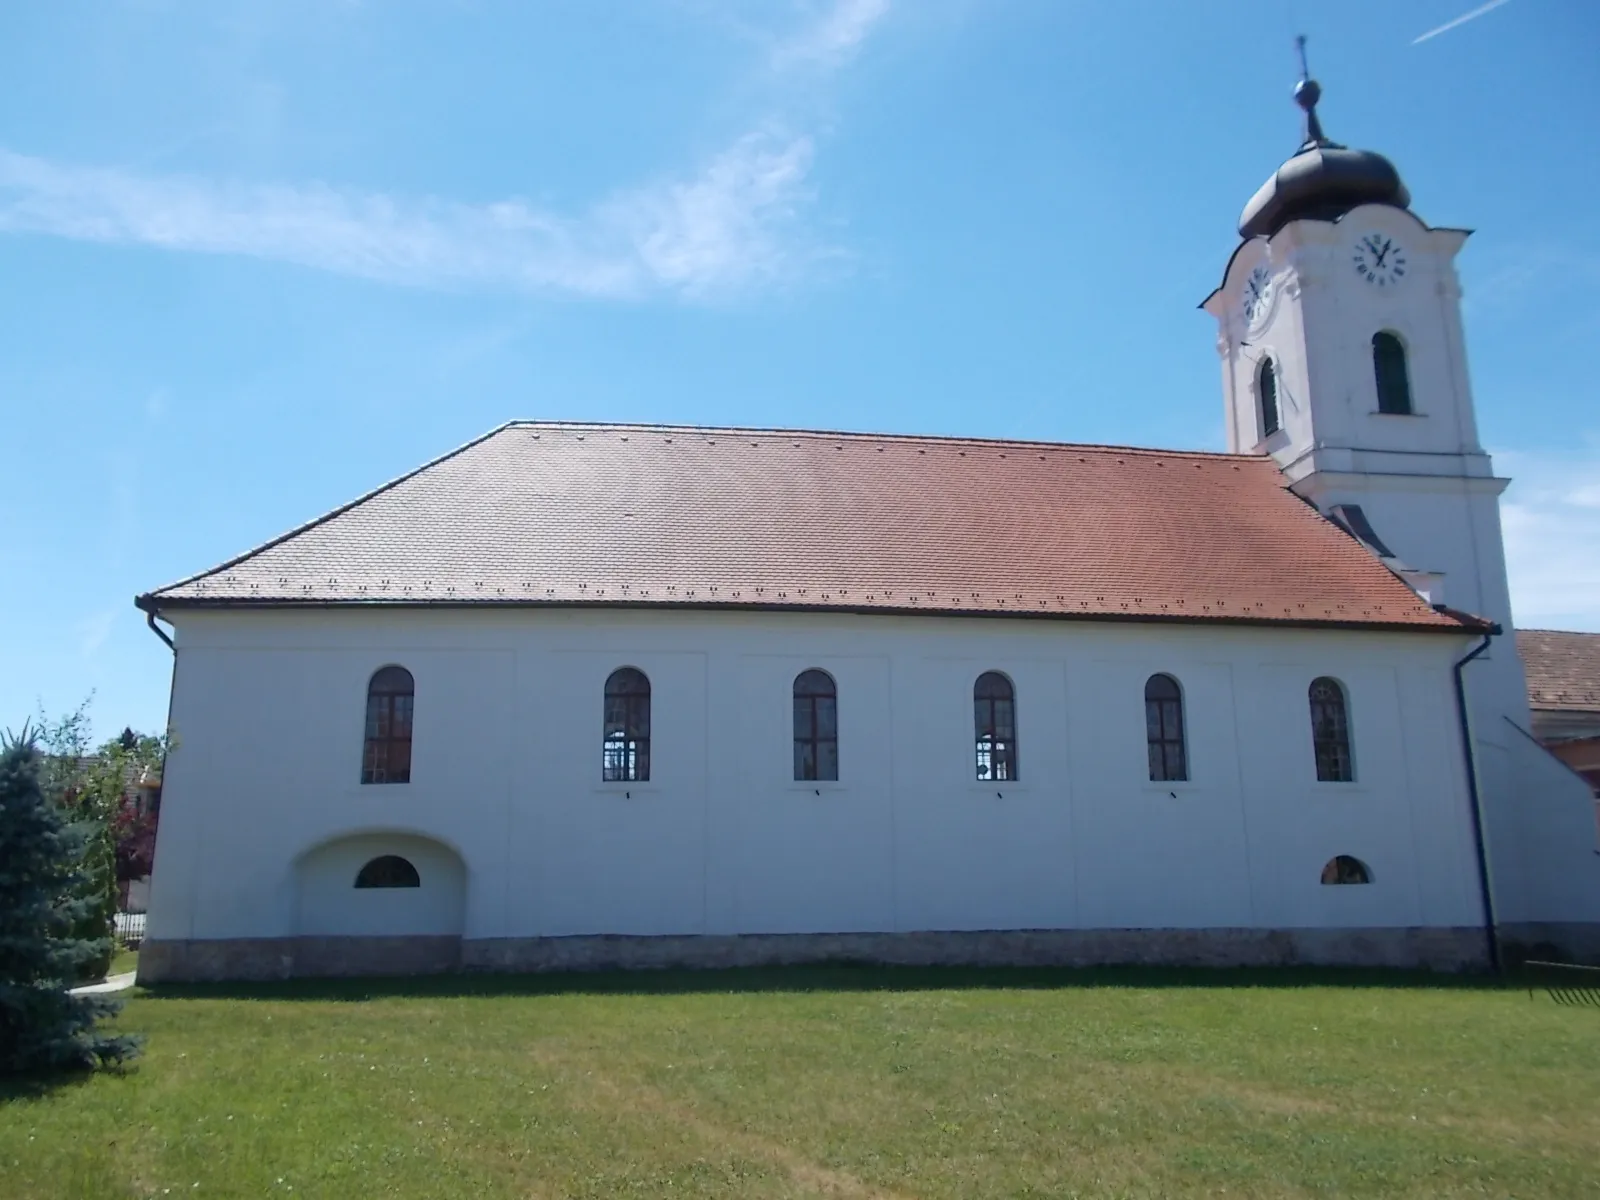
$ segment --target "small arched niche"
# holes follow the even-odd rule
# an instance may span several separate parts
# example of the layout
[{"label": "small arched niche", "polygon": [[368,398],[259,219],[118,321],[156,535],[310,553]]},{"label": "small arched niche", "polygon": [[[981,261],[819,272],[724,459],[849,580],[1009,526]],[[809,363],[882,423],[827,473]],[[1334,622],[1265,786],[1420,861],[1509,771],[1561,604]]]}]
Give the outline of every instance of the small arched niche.
[{"label": "small arched niche", "polygon": [[460,937],[464,924],[467,870],[457,852],[440,841],[410,833],[366,832],[331,839],[306,852],[296,861],[296,935],[303,937],[357,937],[361,938]]},{"label": "small arched niche", "polygon": [[1337,855],[1326,863],[1321,874],[1321,884],[1330,886],[1371,884],[1372,878],[1370,870],[1364,862],[1352,856],[1346,855]]}]

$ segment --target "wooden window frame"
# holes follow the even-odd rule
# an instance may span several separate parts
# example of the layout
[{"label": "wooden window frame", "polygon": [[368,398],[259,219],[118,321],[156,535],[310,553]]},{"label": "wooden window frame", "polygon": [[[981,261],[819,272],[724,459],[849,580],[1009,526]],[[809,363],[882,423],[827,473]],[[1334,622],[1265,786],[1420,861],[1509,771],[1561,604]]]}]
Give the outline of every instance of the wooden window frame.
[{"label": "wooden window frame", "polygon": [[[1173,675],[1157,672],[1147,679],[1144,690],[1146,720],[1147,762],[1150,782],[1188,782],[1190,773],[1186,742],[1186,726],[1182,686]],[[1164,693],[1165,686],[1170,686],[1171,695]],[[1153,695],[1153,689],[1163,694]]]},{"label": "wooden window frame", "polygon": [[1002,672],[991,670],[981,674],[973,684],[975,768],[976,780],[987,783],[1016,782],[1020,779],[1018,745],[1016,727],[1016,698],[1014,682]]},{"label": "wooden window frame", "polygon": [[793,771],[796,782],[837,782],[839,778],[837,684],[828,672],[812,667],[797,675],[792,686],[793,710]]},{"label": "wooden window frame", "polygon": [[411,778],[414,726],[415,681],[409,670],[396,664],[389,664],[374,672],[368,683],[361,778],[362,785],[406,784]]},{"label": "wooden window frame", "polygon": [[1331,783],[1350,783],[1355,781],[1349,715],[1348,695],[1343,685],[1333,677],[1323,676],[1313,680],[1308,689],[1314,758],[1317,781]]},{"label": "wooden window frame", "polygon": [[1333,857],[1325,865],[1321,874],[1321,882],[1324,886],[1365,885],[1372,883],[1372,874],[1366,863],[1352,856],[1340,854]]},{"label": "wooden window frame", "polygon": [[612,672],[605,682],[603,712],[602,781],[621,783],[648,782],[650,778],[651,722],[651,686],[648,676],[638,668],[622,667]]}]

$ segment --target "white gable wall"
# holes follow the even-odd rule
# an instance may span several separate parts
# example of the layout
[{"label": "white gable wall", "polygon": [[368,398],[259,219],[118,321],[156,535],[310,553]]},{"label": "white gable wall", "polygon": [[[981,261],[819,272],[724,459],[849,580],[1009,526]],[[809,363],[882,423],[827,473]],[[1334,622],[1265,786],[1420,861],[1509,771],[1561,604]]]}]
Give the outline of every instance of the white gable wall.
[{"label": "white gable wall", "polygon": [[[394,853],[459,861],[462,877],[427,914],[397,926],[373,917],[372,934],[462,932],[468,939],[589,934],[767,933],[984,929],[1472,927],[1481,923],[1468,799],[1449,671],[1472,639],[1445,635],[930,617],[574,609],[335,610],[179,612],[173,716],[177,745],[169,761],[148,932],[152,940],[269,938],[356,930],[365,921],[355,904],[423,903],[400,892],[354,892],[345,912],[329,880],[358,868],[353,852]],[[359,784],[366,681],[386,663],[404,664],[417,681],[412,783]],[[643,669],[652,682],[652,780],[639,784],[601,783],[602,685],[623,664]],[[792,780],[791,684],[807,667],[827,669],[839,684],[841,782],[808,784]],[[993,784],[974,780],[972,684],[984,670],[1004,670],[1017,687],[1020,780]],[[1154,671],[1170,672],[1184,688],[1192,781],[1148,782],[1142,688]],[[1357,783],[1315,782],[1306,688],[1321,674],[1339,677],[1350,695]],[[1321,886],[1321,865],[1340,852],[1363,859],[1376,881],[1368,887]],[[317,897],[317,929],[302,918],[308,887]]]}]

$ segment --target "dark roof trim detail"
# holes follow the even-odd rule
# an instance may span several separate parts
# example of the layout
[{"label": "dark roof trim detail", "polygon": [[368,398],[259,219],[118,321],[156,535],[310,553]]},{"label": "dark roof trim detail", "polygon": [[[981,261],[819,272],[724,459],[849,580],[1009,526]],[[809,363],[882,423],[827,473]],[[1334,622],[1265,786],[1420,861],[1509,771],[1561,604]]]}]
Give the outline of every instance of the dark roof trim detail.
[{"label": "dark roof trim detail", "polygon": [[967,609],[945,607],[813,605],[794,603],[754,603],[725,601],[555,600],[325,600],[307,601],[165,598],[148,593],[135,597],[135,605],[148,613],[175,610],[271,610],[300,611],[318,609],[481,609],[485,608],[675,610],[849,614],[859,616],[923,616],[1211,626],[1221,624],[1278,628],[1354,630],[1462,635],[1499,629],[1494,622],[1437,604],[1433,609],[1455,621],[1456,625],[1361,621],[1132,612],[1124,613],[1017,610]]}]

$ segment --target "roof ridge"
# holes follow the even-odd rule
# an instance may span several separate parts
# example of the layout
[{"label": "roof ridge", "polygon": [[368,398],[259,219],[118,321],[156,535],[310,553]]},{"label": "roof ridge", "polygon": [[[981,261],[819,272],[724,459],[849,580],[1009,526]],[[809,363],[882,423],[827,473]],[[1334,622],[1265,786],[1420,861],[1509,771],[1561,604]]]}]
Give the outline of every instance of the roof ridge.
[{"label": "roof ridge", "polygon": [[647,433],[751,435],[788,438],[801,437],[821,440],[844,439],[867,441],[931,442],[959,445],[1010,446],[1139,454],[1144,455],[1227,460],[1266,461],[1266,455],[1135,446],[1119,444],[1065,442],[1018,438],[991,438],[974,436],[768,427],[723,426],[617,422],[520,419],[508,422],[499,429],[518,428],[585,431],[594,430]]},{"label": "roof ridge", "polygon": [[1537,627],[1519,627],[1515,629],[1515,633],[1533,633],[1556,634],[1600,638],[1600,631],[1556,629]]},{"label": "roof ridge", "polygon": [[297,536],[334,519],[410,479],[486,441],[518,423],[508,421],[374,488],[352,500],[283,533],[216,566],[136,596],[134,604],[142,610],[154,612],[153,599],[158,593],[172,590],[222,573]]}]

